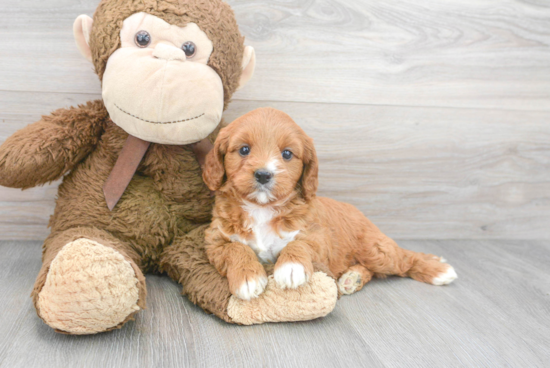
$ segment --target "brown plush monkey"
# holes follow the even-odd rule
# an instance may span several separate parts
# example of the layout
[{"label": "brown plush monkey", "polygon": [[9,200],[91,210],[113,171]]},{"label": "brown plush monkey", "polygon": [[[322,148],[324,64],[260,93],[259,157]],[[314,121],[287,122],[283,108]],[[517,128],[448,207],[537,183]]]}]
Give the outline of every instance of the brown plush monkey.
[{"label": "brown plush monkey", "polygon": [[[298,290],[280,290],[271,282],[262,296],[249,302],[232,299],[227,283],[209,263],[204,251],[204,231],[210,221],[213,199],[202,179],[193,144],[206,139],[213,141],[221,125],[221,115],[235,90],[246,83],[254,71],[254,49],[244,46],[232,10],[220,0],[102,0],[93,19],[81,15],[75,22],[74,31],[79,49],[93,64],[102,84],[103,99],[74,108],[58,110],[14,134],[0,148],[0,184],[8,187],[29,188],[64,177],[60,186],[55,211],[50,221],[51,233],[43,245],[43,265],[37,278],[32,297],[38,314],[48,325],[61,332],[73,334],[89,334],[119,328],[145,305],[146,289],[144,274],[151,272],[164,272],[183,285],[183,291],[191,301],[228,322],[247,324],[274,321],[306,320],[325,315],[333,309],[337,298],[336,286],[328,271],[315,273],[309,285]],[[117,186],[124,193],[111,212],[104,197],[112,193],[103,187],[107,179],[123,177],[122,172],[129,173],[127,188]],[[121,165],[122,171],[114,170],[115,164]],[[127,142],[138,142],[138,149]]]}]

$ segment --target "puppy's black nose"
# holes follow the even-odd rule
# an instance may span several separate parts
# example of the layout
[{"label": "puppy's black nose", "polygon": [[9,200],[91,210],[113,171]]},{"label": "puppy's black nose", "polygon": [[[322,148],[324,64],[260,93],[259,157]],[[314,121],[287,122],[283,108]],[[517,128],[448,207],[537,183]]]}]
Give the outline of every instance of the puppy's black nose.
[{"label": "puppy's black nose", "polygon": [[264,184],[268,183],[271,179],[272,177],[272,173],[258,170],[254,174],[255,177],[257,182],[261,183],[259,184]]}]

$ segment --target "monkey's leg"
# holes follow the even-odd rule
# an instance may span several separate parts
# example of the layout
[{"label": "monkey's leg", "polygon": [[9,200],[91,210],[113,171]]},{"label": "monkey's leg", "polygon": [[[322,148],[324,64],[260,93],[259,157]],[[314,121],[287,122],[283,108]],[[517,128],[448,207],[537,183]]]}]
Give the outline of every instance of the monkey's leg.
[{"label": "monkey's leg", "polygon": [[187,295],[190,300],[205,310],[228,322],[248,325],[269,322],[279,322],[309,320],[324,316],[331,312],[335,306],[338,295],[336,284],[328,271],[319,266],[314,265],[314,272],[309,283],[297,289],[283,290],[277,286],[272,275],[268,279],[268,284],[265,290],[260,296],[249,301],[245,301],[231,295],[227,279],[221,276],[209,262],[204,247],[204,232],[208,225],[204,225],[183,236],[176,238],[173,244],[164,251],[161,257],[161,270],[166,271],[170,277],[183,285],[183,293]]},{"label": "monkey's leg", "polygon": [[44,322],[59,332],[71,334],[92,334],[119,328],[133,316],[136,312],[145,307],[146,290],[145,279],[139,267],[140,257],[129,245],[106,232],[95,228],[79,227],[51,234],[44,243],[43,264],[36,281],[32,295],[37,313]]}]

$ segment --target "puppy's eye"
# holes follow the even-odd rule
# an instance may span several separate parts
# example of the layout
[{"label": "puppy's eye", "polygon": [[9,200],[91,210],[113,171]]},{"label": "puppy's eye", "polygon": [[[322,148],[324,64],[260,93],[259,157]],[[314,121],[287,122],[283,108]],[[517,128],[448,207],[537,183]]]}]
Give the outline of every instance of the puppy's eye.
[{"label": "puppy's eye", "polygon": [[244,146],[240,148],[239,153],[241,156],[245,156],[249,155],[250,151],[250,147],[248,146]]},{"label": "puppy's eye", "polygon": [[191,58],[195,55],[196,51],[196,47],[194,43],[190,41],[187,42],[186,42],[182,45],[182,49],[184,52],[187,58]]},{"label": "puppy's eye", "polygon": [[293,153],[289,150],[284,150],[283,152],[282,150],[282,155],[283,159],[288,161],[289,160],[293,157]]},{"label": "puppy's eye", "polygon": [[137,32],[135,36],[135,42],[138,47],[143,48],[147,47],[151,42],[151,38],[150,34],[146,31],[141,31]]}]

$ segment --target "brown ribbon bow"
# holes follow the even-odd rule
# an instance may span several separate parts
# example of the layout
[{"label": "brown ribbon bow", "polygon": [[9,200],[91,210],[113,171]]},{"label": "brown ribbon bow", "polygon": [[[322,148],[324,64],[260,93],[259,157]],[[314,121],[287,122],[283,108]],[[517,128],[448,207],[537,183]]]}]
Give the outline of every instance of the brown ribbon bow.
[{"label": "brown ribbon bow", "polygon": [[[113,168],[103,187],[103,190],[107,205],[110,211],[112,211],[120,199],[133,177],[138,167],[149,147],[151,143],[140,139],[131,135],[129,135]],[[206,156],[214,145],[206,138],[201,141],[192,145],[196,158],[202,169],[203,168]]]}]

